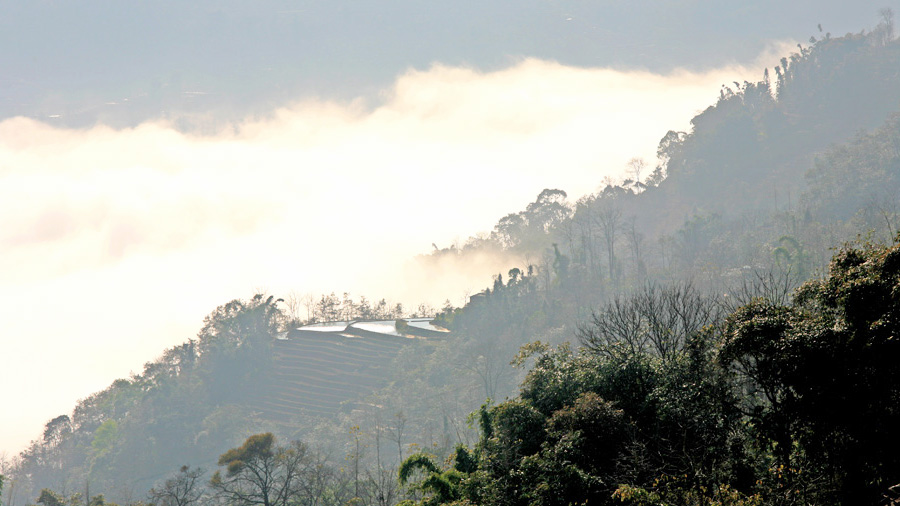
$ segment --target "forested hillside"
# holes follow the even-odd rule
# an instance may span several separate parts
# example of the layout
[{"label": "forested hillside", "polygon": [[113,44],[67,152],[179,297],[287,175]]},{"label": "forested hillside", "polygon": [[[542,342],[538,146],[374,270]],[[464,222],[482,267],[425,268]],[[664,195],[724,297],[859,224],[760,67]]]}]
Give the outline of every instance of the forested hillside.
[{"label": "forested hillside", "polygon": [[[386,380],[329,414],[279,410],[275,417],[258,408],[273,391],[273,361],[286,359],[284,333],[311,321],[408,317],[402,306],[323,296],[303,318],[294,305],[264,294],[225,303],[207,317],[197,337],[149,362],[143,371],[79,402],[74,411],[48,421],[43,436],[4,467],[3,503],[9,505],[98,506],[107,500],[189,506],[208,500],[238,505],[351,504],[552,504],[876,504],[900,478],[898,345],[900,264],[900,48],[889,16],[874,31],[837,37],[821,33],[755,82],[724,85],[717,103],[693,118],[691,132],[669,132],[661,139],[657,166],[635,158],[624,181],[603,181],[598,192],[571,202],[562,190],[544,189],[526,209],[501,218],[492,232],[434,253],[422,261],[492,252],[529,260],[502,274],[463,307],[442,307],[435,320],[453,333],[441,342],[398,349],[388,365]],[[256,466],[270,467],[278,499],[254,500],[261,484],[251,476]]]}]

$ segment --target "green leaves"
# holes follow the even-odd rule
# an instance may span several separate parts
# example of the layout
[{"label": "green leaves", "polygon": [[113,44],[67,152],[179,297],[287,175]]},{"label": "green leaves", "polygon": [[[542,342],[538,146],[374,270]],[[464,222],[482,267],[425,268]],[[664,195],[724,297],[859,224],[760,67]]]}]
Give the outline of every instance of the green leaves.
[{"label": "green leaves", "polygon": [[94,437],[91,443],[91,446],[97,454],[104,454],[112,449],[119,435],[118,424],[115,420],[111,419],[106,421],[98,427],[94,434]]},{"label": "green leaves", "polygon": [[210,480],[210,487],[215,491],[219,498],[235,506],[289,506],[299,499],[308,487],[306,472],[313,468],[312,458],[308,453],[306,446],[297,441],[287,446],[276,446],[274,436],[270,433],[251,435],[240,447],[229,450],[220,456],[218,464],[227,468],[224,478],[218,470]]},{"label": "green leaves", "polygon": [[49,489],[42,489],[39,497],[36,502],[44,506],[66,506],[67,503],[64,497],[60,495]]},{"label": "green leaves", "polygon": [[421,469],[429,473],[438,473],[440,470],[429,455],[421,453],[417,453],[404,460],[398,471],[399,480],[401,484],[406,484],[414,470]]},{"label": "green leaves", "polygon": [[[398,472],[399,482],[404,485],[409,484],[410,479],[415,471],[421,471],[425,474],[418,483],[410,485],[415,490],[420,490],[428,495],[419,503],[423,506],[435,506],[459,501],[462,497],[463,491],[462,485],[468,474],[459,468],[473,469],[473,464],[466,449],[460,445],[456,451],[456,462],[454,467],[442,471],[430,455],[423,453],[417,453],[407,458],[401,465]],[[416,504],[410,500],[409,504]]]},{"label": "green leaves", "polygon": [[723,362],[734,364],[747,380],[747,388],[756,389],[763,394],[751,413],[760,439],[772,441],[779,464],[787,468],[795,467],[819,477],[827,489],[835,490],[838,500],[853,502],[875,497],[883,477],[900,475],[900,441],[894,429],[900,424],[900,410],[893,400],[900,399],[900,345],[895,337],[900,333],[900,244],[885,246],[865,243],[856,247],[845,247],[833,257],[829,278],[803,285],[793,307],[778,306],[762,301],[756,301],[740,309],[729,318],[722,354]]},{"label": "green leaves", "polygon": [[253,462],[269,460],[273,457],[274,434],[270,433],[264,433],[251,436],[247,439],[241,447],[232,449],[221,455],[218,460],[218,465],[227,467],[228,476],[231,477],[241,472],[246,466],[245,462]]}]

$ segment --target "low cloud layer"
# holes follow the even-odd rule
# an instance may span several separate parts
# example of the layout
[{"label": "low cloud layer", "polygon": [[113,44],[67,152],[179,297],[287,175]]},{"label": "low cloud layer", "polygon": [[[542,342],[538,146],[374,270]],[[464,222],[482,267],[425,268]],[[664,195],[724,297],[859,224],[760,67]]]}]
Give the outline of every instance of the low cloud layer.
[{"label": "low cloud layer", "polygon": [[[71,409],[75,400],[134,370],[167,347],[193,336],[205,315],[217,305],[260,289],[279,295],[289,292],[344,292],[405,302],[461,303],[466,290],[475,291],[490,283],[489,274],[515,259],[486,259],[481,266],[446,266],[441,273],[427,272],[412,257],[491,228],[499,217],[521,209],[545,187],[562,188],[573,198],[595,191],[605,176],[619,177],[628,159],[638,156],[654,161],[656,144],[668,129],[687,129],[691,117],[715,101],[721,83],[760,79],[763,64],[775,62],[778,50],[759,62],[696,73],[676,72],[669,74],[566,67],[552,62],[529,59],[501,71],[486,73],[466,68],[440,66],[404,73],[377,103],[298,101],[261,118],[222,126],[216,134],[188,135],[165,123],[150,122],[133,129],[65,130],[20,117],[0,122],[0,299],[6,315],[2,331],[5,363],[0,369],[5,401],[0,420],[0,450],[19,451],[47,419]],[[467,267],[467,275],[446,274],[457,267]]]}]

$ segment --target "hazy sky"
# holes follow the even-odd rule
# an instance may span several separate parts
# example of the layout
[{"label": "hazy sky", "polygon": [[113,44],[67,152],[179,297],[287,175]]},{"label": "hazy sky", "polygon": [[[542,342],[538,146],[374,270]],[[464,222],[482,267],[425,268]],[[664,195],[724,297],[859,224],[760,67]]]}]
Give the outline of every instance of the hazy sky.
[{"label": "hazy sky", "polygon": [[409,0],[3,0],[0,7],[0,118],[23,115],[72,126],[92,125],[98,118],[107,124],[134,126],[145,118],[214,110],[233,119],[283,104],[287,100],[313,95],[346,99],[378,92],[409,67],[423,69],[435,62],[496,71],[528,56],[580,67],[640,68],[663,73],[679,68],[701,70],[721,67],[735,61],[751,61],[773,40],[796,39],[804,44],[811,35],[821,37],[818,26],[836,37],[876,25],[878,8],[892,6],[900,12],[900,0],[490,0],[456,0],[449,2]]},{"label": "hazy sky", "polygon": [[75,401],[128,374],[169,347],[196,335],[206,314],[231,298],[246,298],[261,288],[272,294],[342,292],[415,304],[424,301],[437,305],[447,298],[459,306],[467,291],[488,286],[491,274],[509,267],[490,259],[465,276],[449,271],[427,272],[412,257],[491,228],[500,216],[522,209],[545,187],[564,189],[573,199],[596,190],[605,175],[620,176],[628,159],[640,155],[653,163],[657,141],[670,129],[686,129],[692,116],[714,102],[722,83],[759,77],[788,48],[777,45],[757,60],[699,73],[676,71],[665,74],[571,67],[544,60],[526,59],[491,73],[439,65],[399,75],[377,100],[289,102],[266,118],[224,125],[214,134],[189,135],[163,122],[146,122],[135,128],[62,129],[24,117],[0,121],[0,305],[3,309],[1,382],[5,407],[0,412],[0,448],[12,454],[39,435],[46,420],[73,409]]}]

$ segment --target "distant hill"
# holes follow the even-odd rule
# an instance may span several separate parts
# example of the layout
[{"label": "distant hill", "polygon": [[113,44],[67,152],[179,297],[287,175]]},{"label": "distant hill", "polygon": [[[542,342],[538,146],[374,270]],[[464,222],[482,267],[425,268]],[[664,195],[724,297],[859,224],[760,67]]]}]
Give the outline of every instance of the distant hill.
[{"label": "distant hill", "polygon": [[[867,217],[862,231],[858,221],[873,213],[866,205],[898,199],[893,177],[895,160],[890,140],[900,105],[900,47],[889,23],[882,23],[869,33],[820,38],[785,57],[756,82],[734,83],[723,87],[718,102],[693,118],[689,132],[668,131],[659,144],[660,165],[652,167],[639,160],[642,170],[631,174],[625,181],[608,181],[600,191],[571,204],[559,190],[546,189],[524,210],[501,218],[489,238],[474,238],[461,248],[437,252],[435,256],[485,249],[504,249],[536,260],[535,265],[549,271],[564,258],[568,275],[592,294],[607,284],[609,290],[638,285],[649,279],[720,278],[722,271],[750,266],[761,269],[772,266],[779,237],[788,235],[803,243],[818,269],[825,266],[836,243],[885,224]],[[833,184],[841,178],[851,187],[864,187],[851,204],[828,192],[840,192]],[[863,140],[876,129],[881,141]],[[873,150],[868,154],[857,143],[866,141]],[[856,180],[849,173],[859,171]]]}]

